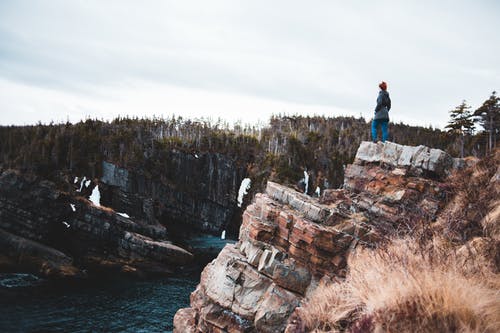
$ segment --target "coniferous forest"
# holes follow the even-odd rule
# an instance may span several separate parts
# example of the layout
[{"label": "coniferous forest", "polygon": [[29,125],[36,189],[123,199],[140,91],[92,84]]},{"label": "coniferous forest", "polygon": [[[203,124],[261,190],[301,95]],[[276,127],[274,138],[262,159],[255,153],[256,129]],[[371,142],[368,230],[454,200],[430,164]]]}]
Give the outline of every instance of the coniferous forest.
[{"label": "coniferous forest", "polygon": [[[343,166],[352,162],[361,141],[370,139],[370,122],[362,118],[346,117],[329,118],[321,117],[285,116],[278,115],[272,117],[267,125],[261,127],[237,124],[232,126],[222,121],[193,120],[176,117],[165,119],[118,118],[110,122],[90,119],[74,124],[41,124],[30,126],[0,126],[0,164],[2,169],[12,168],[39,175],[57,182],[65,175],[88,175],[93,178],[101,176],[102,161],[109,161],[128,169],[141,170],[148,176],[163,175],[168,178],[169,152],[180,151],[195,155],[207,152],[223,154],[229,157],[239,165],[246,167],[248,175],[255,185],[253,190],[259,190],[268,179],[297,186],[307,170],[314,185],[323,188],[335,188],[341,185],[343,180]],[[454,156],[460,155],[462,137],[454,132],[425,127],[411,126],[400,123],[390,125],[390,141],[406,145],[422,145],[442,149]],[[479,132],[468,137],[464,144],[465,155],[483,156],[488,148],[488,132]],[[314,192],[314,188],[309,187],[309,193]]]}]

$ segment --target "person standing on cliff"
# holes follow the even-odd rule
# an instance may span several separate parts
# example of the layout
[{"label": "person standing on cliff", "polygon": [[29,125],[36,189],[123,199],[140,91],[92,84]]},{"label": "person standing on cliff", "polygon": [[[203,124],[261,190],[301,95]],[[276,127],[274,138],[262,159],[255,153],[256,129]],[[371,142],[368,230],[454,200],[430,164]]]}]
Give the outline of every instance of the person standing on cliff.
[{"label": "person standing on cliff", "polygon": [[380,124],[382,131],[382,142],[385,142],[388,138],[388,133],[389,111],[391,108],[391,101],[389,95],[387,91],[387,83],[383,81],[379,84],[380,91],[377,100],[377,104],[375,110],[375,114],[373,119],[371,128],[372,134],[372,141],[377,143],[377,130]]}]

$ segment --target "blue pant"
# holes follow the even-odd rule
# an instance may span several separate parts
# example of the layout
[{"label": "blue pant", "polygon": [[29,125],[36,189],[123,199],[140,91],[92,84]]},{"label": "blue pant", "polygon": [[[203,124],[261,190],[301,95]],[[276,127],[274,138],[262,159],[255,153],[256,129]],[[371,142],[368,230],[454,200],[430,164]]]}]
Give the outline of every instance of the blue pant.
[{"label": "blue pant", "polygon": [[388,138],[388,124],[389,120],[385,119],[373,119],[372,122],[372,129],[371,127],[372,133],[372,141],[375,142],[377,141],[377,129],[379,125],[381,126],[382,130],[382,142],[385,142]]}]

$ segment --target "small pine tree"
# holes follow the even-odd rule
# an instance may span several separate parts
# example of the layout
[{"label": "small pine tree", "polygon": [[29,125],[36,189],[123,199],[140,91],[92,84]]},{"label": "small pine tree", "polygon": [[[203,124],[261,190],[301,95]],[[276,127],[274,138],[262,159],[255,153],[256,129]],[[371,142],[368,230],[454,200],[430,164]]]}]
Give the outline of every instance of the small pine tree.
[{"label": "small pine tree", "polygon": [[472,135],[474,128],[473,116],[471,112],[471,108],[464,99],[462,103],[453,110],[450,111],[450,120],[445,128],[447,128],[448,132],[459,136],[460,140],[460,155],[463,159],[464,155],[464,150],[465,140],[466,136]]},{"label": "small pine tree", "polygon": [[496,95],[496,91],[493,91],[490,97],[475,111],[473,115],[477,118],[473,119],[480,124],[488,134],[488,149],[490,152],[495,145],[496,147],[497,135],[500,131],[500,98]]}]

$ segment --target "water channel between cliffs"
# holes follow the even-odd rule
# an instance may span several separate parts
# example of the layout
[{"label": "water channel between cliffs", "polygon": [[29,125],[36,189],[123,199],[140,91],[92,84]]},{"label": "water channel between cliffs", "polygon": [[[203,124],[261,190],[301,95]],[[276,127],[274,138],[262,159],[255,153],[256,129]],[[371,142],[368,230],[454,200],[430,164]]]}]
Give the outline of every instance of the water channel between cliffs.
[{"label": "water channel between cliffs", "polygon": [[[175,277],[143,280],[134,280],[121,278],[81,281],[69,283],[51,282],[37,278],[29,274],[12,274],[0,273],[0,332],[171,332],[173,317],[178,309],[189,306],[189,296],[199,282],[200,269],[192,269]],[[235,242],[230,240],[222,240],[217,237],[198,237],[190,242],[191,247],[199,252],[205,252],[213,259],[226,243]],[[206,256],[201,260],[209,260]]]}]

